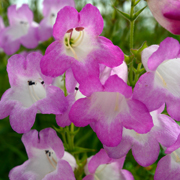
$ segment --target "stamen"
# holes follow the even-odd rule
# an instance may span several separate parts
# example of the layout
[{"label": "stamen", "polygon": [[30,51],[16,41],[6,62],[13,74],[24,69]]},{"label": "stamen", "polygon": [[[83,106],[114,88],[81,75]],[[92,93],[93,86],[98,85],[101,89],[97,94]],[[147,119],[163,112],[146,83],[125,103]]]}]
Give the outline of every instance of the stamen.
[{"label": "stamen", "polygon": [[167,87],[167,84],[163,78],[157,70],[156,71],[157,75],[159,76],[163,83],[164,87]]},{"label": "stamen", "polygon": [[79,32],[79,31],[83,31],[84,29],[84,27],[76,27],[75,30]]},{"label": "stamen", "polygon": [[118,111],[119,109],[119,93],[116,94],[116,99],[114,111]]},{"label": "stamen", "polygon": [[55,170],[56,168],[56,167],[52,162],[49,157],[47,153],[46,155],[49,162],[53,167]]},{"label": "stamen", "polygon": [[107,165],[106,163],[103,168],[100,170],[94,173],[96,173],[97,174],[103,171]]},{"label": "stamen", "polygon": [[73,54],[75,59],[78,59],[77,55],[72,47],[71,48],[70,41],[71,35],[70,33],[70,38],[68,40],[68,46],[72,52]]},{"label": "stamen", "polygon": [[[77,39],[73,41],[75,43],[77,44],[72,44],[73,47],[77,47],[82,41],[84,37],[84,31],[81,31],[80,34]],[[79,39],[81,37],[80,41]],[[78,41],[78,40],[79,40],[79,41]]]},{"label": "stamen", "polygon": [[33,86],[32,85],[33,94],[34,94],[36,99],[39,100],[41,99],[37,96],[37,95],[35,91]]},{"label": "stamen", "polygon": [[100,180],[95,174],[94,175],[94,176],[96,180]]},{"label": "stamen", "polygon": [[29,81],[28,80],[28,85],[31,86],[31,85],[35,85],[35,82]]},{"label": "stamen", "polygon": [[51,17],[55,17],[55,14],[53,13],[52,12]]},{"label": "stamen", "polygon": [[75,90],[78,91],[80,89],[77,87],[75,87]]},{"label": "stamen", "polygon": [[57,165],[57,161],[52,157],[53,162]]},{"label": "stamen", "polygon": [[69,29],[66,33],[72,33],[73,31],[73,29]]},{"label": "stamen", "polygon": [[44,82],[44,81],[42,81],[41,83],[43,86]]},{"label": "stamen", "polygon": [[31,96],[33,99],[35,103],[37,100],[33,95],[30,89],[30,87],[28,83],[28,88]]},{"label": "stamen", "polygon": [[180,158],[176,152],[174,150],[173,154],[175,155],[176,161],[176,162],[180,162]]}]

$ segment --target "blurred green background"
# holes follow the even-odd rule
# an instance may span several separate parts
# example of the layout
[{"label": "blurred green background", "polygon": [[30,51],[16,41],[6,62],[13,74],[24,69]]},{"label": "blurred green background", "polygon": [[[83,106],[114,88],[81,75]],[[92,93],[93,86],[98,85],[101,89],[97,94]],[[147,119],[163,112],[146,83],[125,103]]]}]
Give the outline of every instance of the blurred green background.
[{"label": "blurred green background", "polygon": [[[114,7],[115,7],[129,14],[130,6],[130,1],[128,0],[75,0],[76,4],[76,8],[80,11],[85,4],[91,3],[99,8],[104,19],[104,29],[102,35],[110,39],[113,43],[121,48],[125,54],[129,55],[129,22],[120,15]],[[21,164],[28,159],[27,157],[24,146],[21,141],[21,135],[13,131],[9,123],[9,119],[6,118],[0,121],[0,180],[8,180],[8,175],[10,170],[14,167]],[[159,25],[154,19],[150,11],[147,7],[144,11],[136,21],[135,25],[134,44],[134,48],[139,48],[145,40],[147,42],[148,46],[154,44],[158,44],[164,39],[169,36],[173,37],[180,40],[180,36],[175,36],[171,34]],[[96,151],[87,153],[87,156],[90,156],[94,154],[99,151],[102,146],[96,135],[88,125],[87,127],[81,128],[75,137],[75,145],[86,148],[93,149]],[[8,26],[7,12],[7,8],[12,4],[17,4],[19,5],[27,1],[34,13],[34,21],[39,22],[43,18],[42,13],[42,1],[30,0],[0,0],[0,15],[3,17],[5,25]],[[132,155],[131,152],[129,152],[125,161],[124,168],[130,171],[133,175],[136,180],[152,180],[155,169],[157,163],[145,168],[137,164]],[[6,70],[6,66],[9,56],[8,56],[2,52],[0,54],[0,97],[9,87],[8,76]],[[39,131],[47,127],[58,127],[56,123],[54,115],[47,115],[37,114],[35,123],[32,129],[36,129]],[[40,44],[35,50],[41,50],[43,54],[47,47],[53,40],[51,37],[49,40]],[[146,6],[146,2],[143,0],[136,7],[136,11]],[[25,48],[21,47],[17,53],[24,51],[32,51]],[[163,150],[160,154],[159,158],[163,156]],[[78,157],[81,158],[82,154]]]}]

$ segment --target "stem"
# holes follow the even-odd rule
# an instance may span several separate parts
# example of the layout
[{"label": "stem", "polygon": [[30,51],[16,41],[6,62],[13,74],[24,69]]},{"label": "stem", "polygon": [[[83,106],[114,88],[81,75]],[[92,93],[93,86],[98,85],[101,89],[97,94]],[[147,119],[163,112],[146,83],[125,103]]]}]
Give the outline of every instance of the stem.
[{"label": "stem", "polygon": [[73,135],[74,129],[74,124],[72,122],[70,128],[71,126],[71,137],[72,147],[74,147],[74,133]]},{"label": "stem", "polygon": [[64,93],[65,97],[68,95],[66,87],[66,79],[65,81],[66,77],[65,72],[64,74]]},{"label": "stem", "polygon": [[[131,51],[132,48],[133,50],[134,35],[134,21],[133,17],[134,13],[134,8],[135,0],[131,0],[131,4],[130,19],[130,54],[132,54]],[[134,76],[133,69],[133,60],[130,65],[129,70],[130,71],[129,74],[129,80],[131,86],[133,83],[133,74]]]}]

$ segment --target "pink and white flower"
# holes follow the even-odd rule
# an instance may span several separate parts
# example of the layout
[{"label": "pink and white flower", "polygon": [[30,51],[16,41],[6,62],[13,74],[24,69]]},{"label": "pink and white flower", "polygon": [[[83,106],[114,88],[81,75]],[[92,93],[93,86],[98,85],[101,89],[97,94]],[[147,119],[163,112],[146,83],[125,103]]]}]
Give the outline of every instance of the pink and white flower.
[{"label": "pink and white flower", "polygon": [[122,133],[123,127],[130,129],[134,129],[138,133],[146,133],[150,131],[153,126],[152,119],[145,105],[139,101],[132,98],[132,88],[116,75],[113,75],[108,78],[104,85],[95,80],[91,78],[87,78],[85,83],[81,85],[81,92],[88,97],[77,100],[73,105],[70,111],[69,116],[70,120],[75,124],[75,126],[83,127],[90,124],[92,128],[96,133],[98,137],[102,143],[108,146],[117,146],[120,142],[122,138]]},{"label": "pink and white flower", "polygon": [[167,38],[161,42],[159,46],[153,45],[145,49],[142,53],[142,62],[147,72],[141,76],[135,86],[134,91],[133,98],[138,100],[144,103],[150,111],[156,110],[165,103],[167,107],[167,111],[172,118],[179,121],[180,119],[179,108],[180,110],[180,75],[179,71],[180,67],[180,45],[178,41],[172,38]]},{"label": "pink and white flower", "polygon": [[35,122],[35,118],[37,113],[48,114],[52,113],[55,114],[60,114],[67,110],[67,105],[67,100],[66,100],[63,92],[57,87],[51,85],[52,81],[52,78],[45,76],[41,73],[40,64],[40,60],[43,56],[39,53],[35,52],[27,55],[27,57],[20,55],[15,55],[11,57],[8,61],[7,68],[11,88],[6,91],[3,95],[0,102],[0,118],[2,119],[10,115],[10,123],[12,127],[16,132],[20,133],[24,133],[29,131]]},{"label": "pink and white flower", "polygon": [[154,176],[154,180],[160,180],[158,179],[169,180],[180,180],[180,136],[179,134],[177,141],[171,146],[167,148],[165,152],[167,155],[165,157],[161,158],[157,165],[156,171]]},{"label": "pink and white flower", "polygon": [[98,9],[94,5],[88,4],[79,12],[71,6],[67,6],[60,10],[57,16],[56,22],[53,28],[53,35],[56,41],[51,44],[47,49],[44,57],[42,58],[41,63],[42,72],[46,75],[54,77],[61,75],[68,69],[71,68],[73,72],[75,79],[79,82],[85,81],[86,77],[91,76],[99,78],[99,64],[103,64],[109,67],[114,67],[120,65],[123,61],[124,55],[120,48],[112,44],[112,42],[104,37],[98,36],[102,33],[103,27],[103,19]]},{"label": "pink and white flower", "polygon": [[131,173],[128,171],[124,169],[122,169],[125,159],[125,156],[120,159],[116,160],[108,157],[108,156],[104,149],[101,149],[98,153],[93,156],[89,158],[88,157],[87,163],[85,167],[85,172],[86,176],[82,179],[85,180],[134,180],[134,179]]},{"label": "pink and white flower", "polygon": [[18,10],[16,7],[16,5],[11,5],[8,9],[8,17],[10,26],[7,27],[2,30],[4,31],[1,31],[0,38],[1,40],[0,45],[4,50],[5,53],[9,55],[11,55],[17,51],[20,47],[21,44],[27,48],[31,49],[36,47],[38,44],[37,29],[38,25],[37,23],[33,21],[33,13],[29,8],[27,4],[23,4]]},{"label": "pink and white flower", "polygon": [[67,1],[59,0],[44,0],[43,3],[43,14],[44,18],[42,20],[39,25],[38,32],[39,39],[40,41],[44,41],[51,37],[53,34],[53,26],[55,23],[55,19],[56,21],[57,14],[60,10],[61,9],[66,6],[70,6],[75,7],[75,3],[74,0],[65,0]]},{"label": "pink and white flower", "polygon": [[154,163],[157,159],[159,155],[159,152],[160,148],[159,143],[165,147],[168,147],[172,145],[177,139],[180,132],[180,129],[178,125],[173,119],[166,115],[163,114],[159,114],[163,111],[164,107],[164,104],[161,108],[155,111],[151,112],[151,117],[152,115],[154,125],[150,132],[143,134],[136,133],[134,130],[129,130],[124,128],[123,131],[122,140],[118,146],[114,147],[110,147],[104,146],[105,149],[108,153],[109,157],[113,158],[118,159],[122,157],[127,154],[130,149],[132,149],[132,153],[136,161],[142,166],[148,166]]},{"label": "pink and white flower", "polygon": [[169,31],[174,34],[180,34],[180,10],[179,12],[180,6],[180,1],[178,0],[147,0],[148,5],[152,13],[155,18],[160,24],[162,26]]},{"label": "pink and white flower", "polygon": [[70,160],[72,163],[72,158],[73,160],[73,167],[75,166],[74,164],[74,160],[71,155],[67,158],[67,155],[64,156],[64,149],[62,141],[59,138],[54,130],[50,128],[48,128],[39,132],[39,135],[36,130],[32,130],[22,136],[22,141],[26,149],[27,154],[29,159],[21,165],[14,168],[10,171],[9,176],[10,180],[45,180],[75,180],[73,169],[70,165],[66,160],[66,159]]}]

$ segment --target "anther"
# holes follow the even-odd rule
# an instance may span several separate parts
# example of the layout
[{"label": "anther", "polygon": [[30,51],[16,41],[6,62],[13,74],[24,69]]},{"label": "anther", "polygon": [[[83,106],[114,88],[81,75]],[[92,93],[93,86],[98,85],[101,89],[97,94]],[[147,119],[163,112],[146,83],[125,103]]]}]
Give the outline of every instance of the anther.
[{"label": "anther", "polygon": [[70,33],[73,32],[73,29],[69,29],[66,33]]},{"label": "anther", "polygon": [[83,31],[85,29],[82,27],[76,27],[75,30],[79,32],[79,31]]},{"label": "anther", "polygon": [[31,86],[31,85],[35,85],[35,82],[31,81],[28,81],[28,85]]},{"label": "anther", "polygon": [[42,81],[41,83],[43,86],[44,82],[44,81]]},{"label": "anther", "polygon": [[76,92],[78,90],[80,89],[77,87],[75,87]]},{"label": "anther", "polygon": [[55,17],[55,14],[53,13],[52,12],[51,17]]}]

